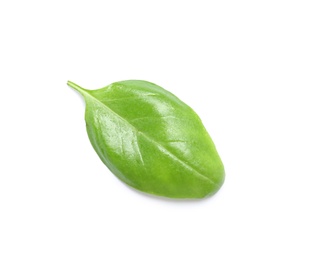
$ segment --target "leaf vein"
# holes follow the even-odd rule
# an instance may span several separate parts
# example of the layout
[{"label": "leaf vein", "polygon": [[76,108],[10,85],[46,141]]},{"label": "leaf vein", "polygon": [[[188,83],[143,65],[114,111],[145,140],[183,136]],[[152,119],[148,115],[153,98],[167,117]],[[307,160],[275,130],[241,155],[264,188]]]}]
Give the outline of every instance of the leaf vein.
[{"label": "leaf vein", "polygon": [[[191,166],[185,162],[180,158],[167,149],[162,145],[149,136],[142,132],[139,132],[138,129],[127,120],[121,116],[120,115],[105,104],[89,93],[84,91],[85,94],[95,100],[117,117],[121,120],[125,122],[131,127],[133,128],[135,132],[141,133],[142,135],[152,143],[157,146],[160,150],[166,154],[174,160],[178,162],[185,167],[192,171],[196,175],[200,178],[204,179],[208,181],[213,185],[217,185],[213,180],[199,172],[199,171]],[[142,155],[141,158],[142,160]]]}]

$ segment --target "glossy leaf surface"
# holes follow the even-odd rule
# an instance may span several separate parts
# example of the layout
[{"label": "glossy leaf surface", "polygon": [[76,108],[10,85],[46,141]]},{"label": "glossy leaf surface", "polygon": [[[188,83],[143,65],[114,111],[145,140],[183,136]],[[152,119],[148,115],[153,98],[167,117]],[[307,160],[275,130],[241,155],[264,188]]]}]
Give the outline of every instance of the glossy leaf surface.
[{"label": "glossy leaf surface", "polygon": [[82,94],[86,103],[85,119],[89,138],[95,150],[103,162],[120,180],[141,191],[156,195],[174,198],[201,198],[214,193],[220,188],[224,180],[224,170],[223,165],[212,141],[197,114],[188,106],[171,93],[152,83],[138,80],[128,80],[114,83],[106,87],[96,90],[86,90],[71,82],[67,83]]}]

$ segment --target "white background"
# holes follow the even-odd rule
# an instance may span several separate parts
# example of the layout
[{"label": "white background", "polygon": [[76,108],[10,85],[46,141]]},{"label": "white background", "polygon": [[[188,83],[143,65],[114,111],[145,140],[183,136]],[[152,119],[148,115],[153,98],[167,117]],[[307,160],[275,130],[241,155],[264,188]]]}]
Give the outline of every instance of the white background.
[{"label": "white background", "polygon": [[[153,259],[215,259],[313,259],[313,136],[312,114],[313,110],[313,5],[312,1],[289,0],[237,1],[115,1],[5,1],[0,2],[0,123],[0,260],[19,259],[76,259]],[[86,88],[97,89],[113,82],[128,79],[141,79],[153,82],[169,90],[192,107],[201,117],[216,145],[226,169],[226,180],[221,190],[213,197],[197,201],[176,201],[148,196],[127,187],[115,178],[103,164],[93,150],[86,133],[84,118],[84,103],[81,97],[65,84],[69,79]]]}]

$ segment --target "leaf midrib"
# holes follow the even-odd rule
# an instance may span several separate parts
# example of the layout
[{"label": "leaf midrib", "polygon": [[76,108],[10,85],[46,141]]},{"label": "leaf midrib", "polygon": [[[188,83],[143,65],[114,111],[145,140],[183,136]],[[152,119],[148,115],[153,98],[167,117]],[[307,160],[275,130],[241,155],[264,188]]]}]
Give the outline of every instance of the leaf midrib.
[{"label": "leaf midrib", "polygon": [[138,133],[142,134],[146,139],[158,147],[161,151],[166,153],[168,155],[173,159],[182,164],[182,165],[190,170],[195,173],[195,175],[208,181],[212,184],[217,186],[217,184],[208,177],[204,175],[185,162],[163,146],[148,135],[147,136],[144,132],[140,131],[133,125],[127,120],[121,116],[109,107],[94,96],[82,88],[76,88],[76,90],[77,90],[86,97],[86,96],[90,97],[94,100],[99,103],[117,117],[126,123]]}]

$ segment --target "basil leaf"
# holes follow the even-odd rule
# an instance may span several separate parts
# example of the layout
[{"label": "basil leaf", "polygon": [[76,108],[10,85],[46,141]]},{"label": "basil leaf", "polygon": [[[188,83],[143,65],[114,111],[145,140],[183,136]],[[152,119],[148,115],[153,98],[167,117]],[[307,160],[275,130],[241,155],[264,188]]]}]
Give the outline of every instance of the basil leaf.
[{"label": "basil leaf", "polygon": [[106,87],[96,90],[83,89],[69,80],[68,85],[82,94],[86,103],[85,119],[89,138],[95,150],[103,162],[120,180],[141,191],[156,195],[174,198],[201,198],[214,193],[220,188],[224,180],[224,168],[214,145],[197,114],[188,106],[171,93],[152,83],[138,80],[128,80],[114,83]]}]

